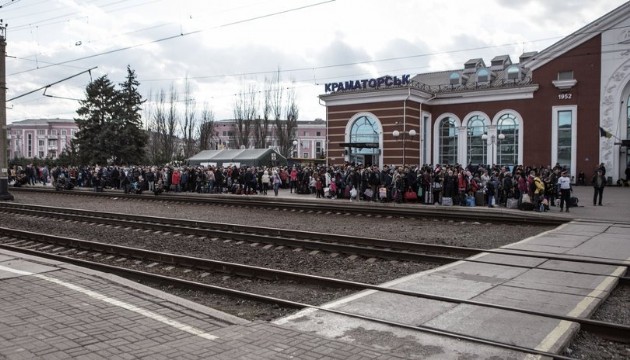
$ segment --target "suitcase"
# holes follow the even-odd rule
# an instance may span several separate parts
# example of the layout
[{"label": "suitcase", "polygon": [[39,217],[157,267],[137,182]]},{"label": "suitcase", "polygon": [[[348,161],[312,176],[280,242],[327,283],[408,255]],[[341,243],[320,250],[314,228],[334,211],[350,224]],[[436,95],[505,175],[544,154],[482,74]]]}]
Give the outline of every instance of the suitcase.
[{"label": "suitcase", "polygon": [[427,204],[434,204],[434,202],[433,193],[430,191],[426,191],[424,194],[424,203]]},{"label": "suitcase", "polygon": [[450,197],[442,197],[442,205],[445,206],[452,206],[453,204],[453,199]]},{"label": "suitcase", "polygon": [[475,194],[475,202],[476,206],[485,206],[485,193],[482,191],[477,191]]},{"label": "suitcase", "polygon": [[466,199],[466,206],[469,207],[475,207],[476,205],[476,200],[474,196],[467,196]]},{"label": "suitcase", "polygon": [[506,204],[506,208],[511,209],[518,209],[518,199],[512,198],[508,198]]}]

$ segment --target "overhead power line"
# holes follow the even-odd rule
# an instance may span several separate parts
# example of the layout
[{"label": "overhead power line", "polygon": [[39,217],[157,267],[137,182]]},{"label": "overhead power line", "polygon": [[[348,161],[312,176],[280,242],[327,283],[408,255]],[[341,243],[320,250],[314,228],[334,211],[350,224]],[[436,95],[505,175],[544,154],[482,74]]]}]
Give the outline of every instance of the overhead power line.
[{"label": "overhead power line", "polygon": [[78,76],[87,72],[91,74],[91,70],[93,70],[97,68],[98,67],[95,67],[88,69],[73,75],[60,80],[49,84],[34,90],[28,92],[17,96],[7,100],[7,102],[26,96],[41,90],[46,89],[54,85],[70,79]]},{"label": "overhead power line", "polygon": [[[66,64],[72,62],[93,58],[119,52],[166,41],[181,37],[187,36],[200,33],[210,29],[202,29],[169,36],[151,41],[139,44],[124,47],[90,55],[65,61],[56,63],[41,67],[22,71],[10,74],[10,76],[60,65]],[[235,21],[217,26],[214,28],[222,28],[253,21],[293,12],[298,11],[336,1],[334,0],[326,0],[316,3],[302,6],[279,11]]]}]

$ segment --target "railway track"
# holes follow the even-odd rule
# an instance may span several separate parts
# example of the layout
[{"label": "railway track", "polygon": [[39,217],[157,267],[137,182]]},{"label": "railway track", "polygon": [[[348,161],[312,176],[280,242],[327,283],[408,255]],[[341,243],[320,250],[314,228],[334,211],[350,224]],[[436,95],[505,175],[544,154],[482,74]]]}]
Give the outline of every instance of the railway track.
[{"label": "railway track", "polygon": [[[36,205],[5,203],[0,203],[0,211],[31,216],[81,222],[92,225],[99,224],[118,227],[125,227],[165,233],[176,233],[189,236],[196,236],[202,239],[226,239],[253,244],[264,244],[329,252],[400,261],[428,262],[436,264],[445,264],[464,259],[482,252],[503,255],[511,255],[607,265],[623,266],[624,264],[602,259],[587,258],[583,259],[573,256],[505,249],[486,249],[391,240],[364,237],[285,229],[180,219],[142,215],[135,215],[64,208]],[[619,281],[623,284],[630,283],[629,278],[622,277]],[[465,260],[471,262],[478,262],[470,259]]]},{"label": "railway track", "polygon": [[509,211],[485,211],[485,209],[434,206],[414,204],[376,203],[370,203],[368,207],[365,202],[333,201],[317,201],[307,197],[298,199],[269,197],[257,195],[253,196],[220,194],[195,194],[191,195],[187,193],[163,194],[156,196],[152,194],[127,194],[114,190],[98,193],[80,189],[58,192],[53,189],[32,188],[17,188],[10,190],[18,192],[53,193],[65,196],[112,198],[131,200],[170,202],[214,206],[221,206],[255,208],[302,212],[326,213],[374,217],[394,217],[467,221],[473,218],[485,222],[542,225],[560,225],[567,222],[566,218],[557,217],[549,214],[528,213]]},{"label": "railway track", "polygon": [[[295,309],[312,308],[394,326],[472,341],[479,343],[561,359],[570,358],[512,345],[423,326],[412,326],[361,315],[323,308],[315,304],[309,304],[265,295],[257,294],[195,281],[115,265],[131,258],[147,263],[149,268],[156,268],[156,262],[162,267],[178,266],[183,269],[182,274],[195,269],[206,271],[216,271],[240,276],[264,278],[270,280],[287,279],[303,283],[308,283],[323,287],[330,287],[357,290],[374,290],[455,303],[486,307],[576,322],[585,330],[606,338],[627,342],[630,338],[630,326],[546,313],[475,301],[458,299],[356,282],[284,271],[171,254],[162,253],[88,241],[4,228],[0,228],[0,247],[11,250],[71,263],[103,271],[116,273],[121,275],[174,286],[197,289]],[[95,256],[90,254],[103,254],[111,256]],[[109,263],[96,259],[108,259]]]}]

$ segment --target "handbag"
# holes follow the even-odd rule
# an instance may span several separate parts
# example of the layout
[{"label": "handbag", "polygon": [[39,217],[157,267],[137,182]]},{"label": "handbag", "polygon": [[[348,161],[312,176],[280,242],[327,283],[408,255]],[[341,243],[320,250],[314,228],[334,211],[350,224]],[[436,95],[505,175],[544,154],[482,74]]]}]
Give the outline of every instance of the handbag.
[{"label": "handbag", "polygon": [[364,195],[367,197],[372,198],[373,194],[373,193],[372,189],[368,188],[364,191]]},{"label": "handbag", "polygon": [[442,188],[442,184],[438,182],[434,182],[433,185],[433,189],[436,190],[441,190]]},{"label": "handbag", "polygon": [[404,196],[405,200],[413,200],[413,201],[417,200],[417,194],[411,190],[410,190],[406,192],[405,192]]}]

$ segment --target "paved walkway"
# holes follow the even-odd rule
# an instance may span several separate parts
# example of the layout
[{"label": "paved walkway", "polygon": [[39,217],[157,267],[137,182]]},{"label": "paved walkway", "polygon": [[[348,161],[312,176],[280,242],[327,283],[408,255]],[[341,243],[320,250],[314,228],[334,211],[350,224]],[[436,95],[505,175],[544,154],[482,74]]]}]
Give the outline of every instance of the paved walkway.
[{"label": "paved walkway", "polygon": [[[29,256],[0,250],[0,358],[13,359],[161,359],[181,358],[190,359],[394,359],[525,358],[524,354],[418,332],[369,323],[321,311],[306,310],[273,323],[249,322],[114,276]],[[591,265],[521,256],[510,257],[490,254],[481,254],[474,257],[477,263],[462,261],[393,281],[384,285],[401,289],[493,303],[574,316],[588,317],[615,286],[616,278],[627,269],[621,266]],[[545,319],[537,316],[372,291],[365,291],[326,305],[330,308],[376,316],[416,326],[427,326],[553,352],[560,350],[578,329],[575,323]],[[630,188],[609,187],[604,191],[604,206],[592,206],[592,187],[576,187],[573,194],[580,198],[580,206],[567,214],[553,210],[547,214],[575,219],[572,223],[506,247],[515,252],[539,252],[630,262]],[[301,198],[305,201],[346,201],[329,199],[315,200],[313,196],[292,194],[283,189],[281,197]],[[499,208],[478,208],[474,211],[519,211]],[[522,267],[509,267],[495,262],[512,263]],[[425,206],[419,204],[390,206]]]}]

